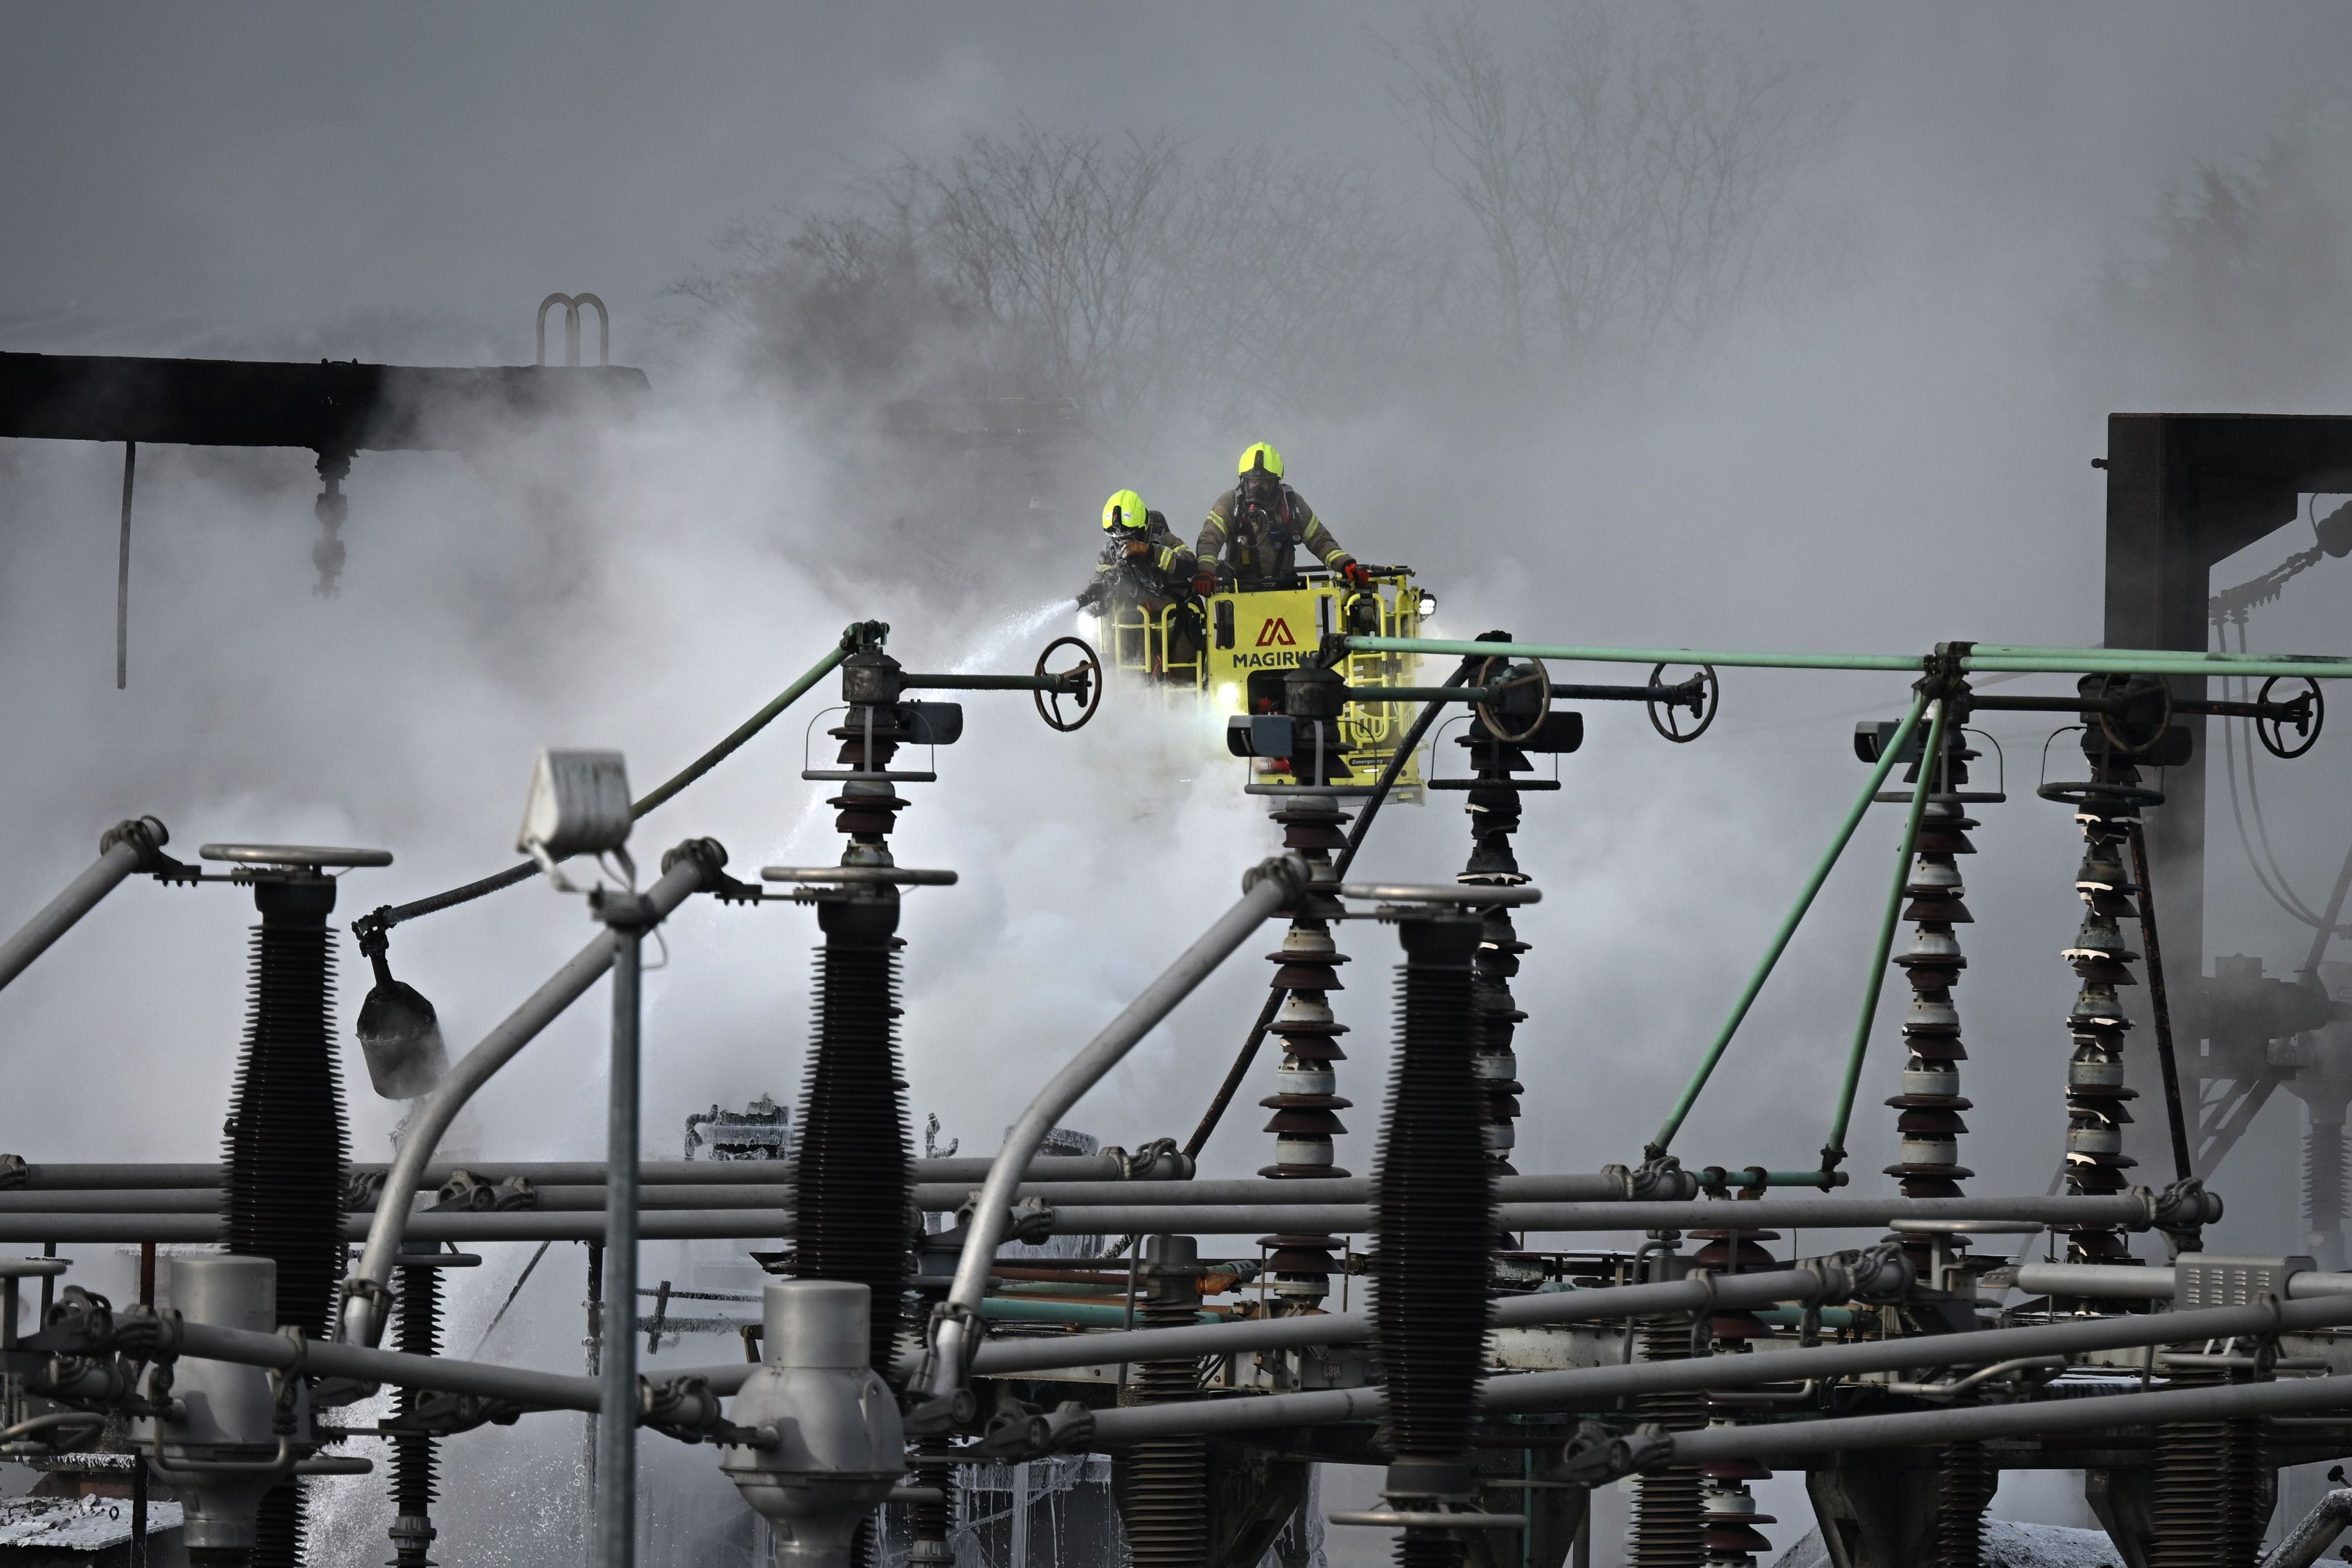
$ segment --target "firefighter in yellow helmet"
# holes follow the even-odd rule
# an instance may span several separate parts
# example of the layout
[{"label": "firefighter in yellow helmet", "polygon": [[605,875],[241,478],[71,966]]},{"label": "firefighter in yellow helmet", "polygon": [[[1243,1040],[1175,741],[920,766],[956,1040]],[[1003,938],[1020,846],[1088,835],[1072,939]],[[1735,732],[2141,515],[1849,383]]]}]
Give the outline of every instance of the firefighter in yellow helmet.
[{"label": "firefighter in yellow helmet", "polygon": [[1156,610],[1188,594],[1193,571],[1193,555],[1168,526],[1162,513],[1147,509],[1137,491],[1128,489],[1115,492],[1104,505],[1100,522],[1107,538],[1097,562],[1095,580],[1078,597],[1079,607],[1099,616],[1108,601],[1146,605]]},{"label": "firefighter in yellow helmet", "polygon": [[1094,616],[1114,612],[1113,646],[1138,637],[1144,668],[1156,679],[1181,679],[1169,666],[1197,666],[1205,635],[1201,607],[1191,593],[1194,559],[1159,511],[1148,510],[1136,491],[1123,489],[1111,496],[1103,508],[1102,526],[1108,537],[1097,564],[1095,580],[1077,598],[1078,606]]},{"label": "firefighter in yellow helmet", "polygon": [[1240,456],[1237,485],[1219,497],[1209,510],[1197,543],[1193,591],[1204,596],[1215,589],[1218,562],[1222,557],[1236,586],[1246,590],[1286,585],[1295,577],[1297,552],[1302,545],[1315,561],[1360,587],[1370,582],[1369,574],[1336,540],[1302,497],[1283,481],[1284,462],[1277,449],[1262,441],[1252,443]]}]

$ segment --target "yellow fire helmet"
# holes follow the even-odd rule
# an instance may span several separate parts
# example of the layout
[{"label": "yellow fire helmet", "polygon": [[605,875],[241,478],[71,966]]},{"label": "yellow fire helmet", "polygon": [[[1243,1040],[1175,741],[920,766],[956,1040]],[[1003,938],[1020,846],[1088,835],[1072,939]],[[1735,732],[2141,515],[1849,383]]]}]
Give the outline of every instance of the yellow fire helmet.
[{"label": "yellow fire helmet", "polygon": [[1114,493],[1107,501],[1102,511],[1101,525],[1106,531],[1120,529],[1139,530],[1148,526],[1148,514],[1143,500],[1134,489],[1127,489]]},{"label": "yellow fire helmet", "polygon": [[1260,441],[1252,444],[1242,453],[1236,472],[1244,478],[1259,469],[1279,480],[1285,472],[1282,455],[1267,442]]}]

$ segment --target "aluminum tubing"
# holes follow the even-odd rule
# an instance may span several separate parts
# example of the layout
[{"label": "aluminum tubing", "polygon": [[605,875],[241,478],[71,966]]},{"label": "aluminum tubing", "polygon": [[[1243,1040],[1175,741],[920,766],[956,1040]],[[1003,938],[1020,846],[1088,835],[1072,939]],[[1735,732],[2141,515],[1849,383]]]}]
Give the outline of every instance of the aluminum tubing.
[{"label": "aluminum tubing", "polygon": [[1824,1376],[1994,1363],[2021,1357],[2197,1342],[2352,1322],[2352,1299],[2334,1298],[2270,1306],[2259,1305],[2069,1321],[2065,1322],[1811,1348],[1494,1377],[1481,1386],[1481,1408],[1496,1411],[1567,1410],[1633,1394],[1739,1387]]},{"label": "aluminum tubing", "polygon": [[[2149,1204],[2126,1193],[2109,1196],[1907,1198],[1770,1198],[1738,1201],[1736,1223],[1728,1213],[1686,1201],[1650,1201],[1588,1204],[1505,1203],[1500,1207],[1500,1225],[1510,1231],[1580,1233],[1678,1228],[1874,1228],[1896,1226],[1904,1220],[2012,1220],[2051,1225],[2110,1224],[2145,1230],[2150,1221]],[[1361,1233],[1370,1229],[1370,1205],[1269,1205],[1246,1207],[1128,1205],[1057,1206],[1050,1226],[1053,1234],[1107,1235],[1176,1233],[1239,1234],[1258,1230]]]},{"label": "aluminum tubing", "polygon": [[1053,1126],[1215,968],[1307,885],[1309,874],[1306,862],[1295,854],[1260,864],[1239,900],[1049,1081],[1008,1133],[982,1186],[933,1344],[936,1356],[929,1391],[935,1397],[952,1394],[962,1385],[971,1323],[977,1321],[990,1268],[1010,1222],[1013,1195],[1024,1173]]},{"label": "aluminum tubing", "polygon": [[[414,1114],[400,1154],[389,1170],[359,1266],[339,1311],[335,1331],[340,1341],[373,1345],[383,1331],[387,1316],[383,1308],[394,1263],[425,1165],[457,1113],[480,1088],[599,979],[613,964],[618,939],[612,931],[603,931],[520,1006],[455,1065]],[[646,894],[656,920],[665,918],[701,885],[703,870],[697,857],[683,854]]]},{"label": "aluminum tubing", "polygon": [[[2064,1324],[1912,1338],[1895,1341],[1487,1378],[1479,1390],[1479,1406],[1486,1411],[1570,1410],[1637,1393],[1738,1387],[1840,1373],[1997,1362],[2018,1356],[2188,1342],[2352,1321],[2352,1300],[2285,1303],[2278,1309],[2246,1307],[2071,1321]],[[1099,1447],[1150,1436],[1333,1422],[1378,1415],[1382,1404],[1374,1388],[1199,1401],[1097,1412],[1092,1440]],[[1783,1449],[1726,1449],[1741,1454],[1806,1450],[1801,1436]],[[1677,1447],[1671,1463],[1696,1463]],[[2065,1401],[2069,1409],[2099,1401]],[[1738,1430],[1787,1432],[1784,1426]],[[1989,1406],[1977,1414],[2020,1407]],[[1932,1443],[1934,1436],[1902,1440]],[[1805,1423],[1807,1432],[1830,1424]]]},{"label": "aluminum tubing", "polygon": [[[2016,1289],[2026,1293],[2073,1299],[2128,1299],[2171,1300],[2177,1296],[2177,1271],[2174,1268],[2107,1265],[2025,1264],[2016,1270]],[[2352,1294],[2352,1274],[2305,1269],[2287,1276],[2285,1295],[2292,1300]]]},{"label": "aluminum tubing", "polygon": [[1373,1386],[1345,1389],[1195,1401],[1162,1405],[1115,1407],[1094,1412],[1087,1447],[1097,1451],[1152,1437],[1264,1428],[1269,1426],[1321,1425],[1379,1417],[1386,1408],[1385,1392]]},{"label": "aluminum tubing", "polygon": [[[0,1214],[0,1243],[216,1243],[221,1237],[221,1224],[216,1212],[206,1214]],[[415,1242],[470,1242],[604,1241],[606,1218],[601,1209],[562,1212],[446,1211],[412,1215],[401,1233]],[[694,1239],[768,1240],[792,1237],[795,1228],[789,1210],[642,1210],[637,1228],[643,1240]],[[361,1242],[373,1235],[373,1214],[347,1215],[341,1234],[346,1241]]]},{"label": "aluminum tubing", "polygon": [[[1370,1199],[1370,1182],[1365,1178],[1275,1180],[1171,1180],[1148,1183],[1109,1182],[1037,1183],[1034,1172],[1016,1192],[1017,1198],[1037,1196],[1062,1205],[1149,1205],[1324,1204],[1367,1205]],[[1505,1176],[1496,1183],[1504,1201],[1583,1202],[1625,1202],[1627,1181],[1609,1173]],[[972,1195],[970,1184],[924,1179],[920,1170],[915,1190],[917,1205],[930,1212],[953,1212]]]},{"label": "aluminum tubing", "polygon": [[2171,1300],[2176,1292],[2176,1270],[2168,1267],[2029,1263],[2017,1268],[2015,1288],[2027,1294],[2072,1299]]},{"label": "aluminum tubing", "polygon": [[[85,1190],[63,1192],[0,1192],[0,1214],[217,1214],[220,1205],[217,1192],[192,1189]],[[689,1209],[790,1209],[794,1201],[794,1189],[788,1185],[743,1185],[732,1186],[657,1186],[640,1192],[638,1205],[640,1211]],[[606,1190],[602,1184],[536,1187],[528,1213],[603,1210]],[[373,1214],[375,1203],[352,1204],[350,1213]]]},{"label": "aluminum tubing", "polygon": [[2352,1376],[2333,1376],[2169,1391],[1743,1426],[1721,1426],[1675,1435],[1648,1463],[1690,1465],[1738,1457],[1759,1458],[1882,1447],[1925,1447],[1990,1438],[2306,1411],[2352,1408]]},{"label": "aluminum tubing", "polygon": [[[599,1406],[596,1379],[436,1356],[425,1356],[324,1342],[307,1342],[301,1351],[302,1370],[309,1374],[348,1377],[362,1382],[471,1394],[514,1401],[536,1408],[594,1412]],[[188,1357],[283,1370],[293,1366],[298,1359],[295,1342],[287,1336],[227,1329],[183,1321],[177,1331],[177,1352]]]},{"label": "aluminum tubing", "polygon": [[[975,1353],[973,1372],[982,1375],[1002,1375],[1039,1370],[1369,1342],[1371,1336],[1370,1319],[1358,1311],[1076,1336],[990,1341]],[[1844,1300],[1841,1280],[1808,1270],[1777,1270],[1717,1279],[1713,1292],[1699,1279],[1506,1297],[1496,1302],[1491,1321],[1498,1328],[1652,1315],[1716,1304],[1733,1308],[1793,1300]],[[910,1372],[920,1359],[911,1355],[900,1363],[901,1374]]]},{"label": "aluminum tubing", "polygon": [[114,843],[24,926],[0,945],[0,988],[4,988],[138,868],[143,854],[141,846],[126,838]]},{"label": "aluminum tubing", "polygon": [[[20,1191],[151,1190],[202,1189],[216,1194],[225,1174],[219,1163],[123,1163],[101,1164],[46,1163],[27,1164]],[[795,1164],[790,1161],[643,1161],[637,1173],[640,1185],[793,1185]],[[461,1169],[491,1184],[517,1175],[536,1186],[603,1186],[607,1170],[602,1162],[520,1162],[488,1160],[426,1165],[419,1186],[437,1188]],[[1039,1156],[1025,1173],[1026,1183],[1111,1182],[1118,1176],[1118,1163],[1100,1156]],[[940,1184],[957,1183],[965,1194],[986,1176],[987,1161],[955,1159],[913,1161],[917,1181]],[[393,1167],[379,1163],[353,1163],[349,1169],[353,1178],[385,1177]],[[1171,1179],[1151,1175],[1137,1175],[1134,1184]],[[1120,1183],[1116,1190],[1132,1199],[1132,1188]]]}]

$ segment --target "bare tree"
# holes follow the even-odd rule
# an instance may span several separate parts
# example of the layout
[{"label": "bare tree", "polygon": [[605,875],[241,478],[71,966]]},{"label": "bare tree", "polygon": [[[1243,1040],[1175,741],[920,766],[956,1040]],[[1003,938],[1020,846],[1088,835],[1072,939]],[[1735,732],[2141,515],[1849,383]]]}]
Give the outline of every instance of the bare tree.
[{"label": "bare tree", "polygon": [[2348,389],[2341,354],[2327,326],[2352,285],[2352,100],[2305,106],[2242,170],[2205,163],[2166,187],[2138,256],[2109,264],[2082,340],[2086,357],[2120,379],[2117,396],[2165,398],[2300,399],[2343,395]]},{"label": "bare tree", "polygon": [[767,363],[803,384],[872,394],[1074,399],[1103,430],[1188,410],[1271,413],[1366,389],[1374,364],[1410,351],[1429,289],[1430,251],[1394,218],[1362,169],[1244,148],[1197,160],[1167,136],[1112,138],[1024,125],[1011,134],[973,136],[952,156],[906,160],[855,187],[845,208],[806,216],[787,235],[767,227],[738,227],[721,241],[730,266],[686,279],[675,289],[755,343]]},{"label": "bare tree", "polygon": [[909,166],[927,194],[926,234],[949,278],[985,317],[1044,355],[1040,370],[1048,383],[1107,413],[1130,413],[1147,397],[1150,374],[1134,357],[1145,345],[1141,334],[1181,198],[1179,156],[1167,138],[1109,140],[1024,126],[1013,137],[972,137],[964,152],[934,166]]},{"label": "bare tree", "polygon": [[1515,47],[1472,9],[1426,16],[1397,58],[1404,75],[1397,98],[1442,181],[1473,218],[1485,243],[1495,322],[1516,363],[1528,363],[1539,340],[1554,363],[1571,372],[1700,345],[1763,279],[1776,257],[1777,226],[1796,174],[1832,132],[1833,118],[1801,114],[1787,74],[1751,64],[1684,10],[1669,22],[1628,26],[1592,0],[1569,7],[1536,47]]}]

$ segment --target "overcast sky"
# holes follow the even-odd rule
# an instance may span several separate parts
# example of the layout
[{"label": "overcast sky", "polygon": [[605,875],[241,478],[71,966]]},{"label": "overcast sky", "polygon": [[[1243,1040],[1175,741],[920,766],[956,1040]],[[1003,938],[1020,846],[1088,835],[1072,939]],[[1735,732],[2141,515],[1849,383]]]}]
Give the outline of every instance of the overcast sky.
[{"label": "overcast sky", "polygon": [[[820,568],[871,516],[881,479],[823,447],[803,410],[751,398],[685,336],[667,285],[707,263],[727,223],[828,205],[861,172],[1017,123],[1267,144],[1360,163],[1386,200],[1441,220],[1447,209],[1391,97],[1412,9],[1365,4],[702,5],[0,5],[0,350],[524,361],[543,293],[593,289],[614,305],[615,359],[653,369],[656,407],[591,452],[359,458],[343,597],[311,596],[309,454],[142,453],[130,692],[111,686],[116,451],[0,442],[0,926],[49,897],[120,816],[157,811],[184,851],[206,838],[383,843],[399,865],[354,876],[340,919],[501,866],[533,747],[620,744],[643,786],[691,756],[784,685],[854,616],[880,616],[910,665],[1026,668],[1096,547],[1091,514],[1013,520],[1067,538],[1059,574],[947,574],[919,561],[850,583]],[[1344,541],[1370,559],[1411,560],[1444,599],[1443,626],[1636,646],[1916,649],[1947,636],[2053,645],[2097,638],[2105,416],[2113,406],[2210,405],[2194,382],[2120,383],[2087,361],[2076,329],[2104,267],[2138,255],[2165,184],[2206,161],[2242,168],[2297,108],[2339,89],[2352,25],[2342,5],[1823,4],[1697,8],[1842,128],[1801,192],[1839,262],[1742,321],[1704,370],[1631,400],[1530,408],[1475,432],[1446,388],[1409,388],[1363,419],[1303,415],[1282,432],[1203,426],[1066,455],[1080,494],[1137,481],[1185,528],[1245,439],[1272,434]],[[1851,724],[1900,706],[1901,682],[1742,674],[1707,743],[1670,752],[1630,713],[1598,713],[1561,794],[1531,797],[1520,858],[1548,891],[1526,919],[1523,1169],[1583,1169],[1633,1157],[1859,780]],[[909,903],[907,1037],[915,1107],[985,1150],[1035,1083],[1218,911],[1273,836],[1192,716],[1131,702],[1076,738],[1047,738],[1022,702],[978,697],[970,733],[905,818],[901,859],[959,867],[963,886]],[[17,1102],[59,1109],[0,1123],[0,1149],[39,1158],[207,1156],[242,1016],[243,894],[130,886],[0,1000]],[[1987,1190],[2041,1190],[2060,1147],[2074,833],[2032,789],[2046,727],[2001,722],[2011,803],[1989,809],[1969,877],[1970,1161]],[[687,1110],[798,1089],[806,911],[695,910],[676,923],[672,970],[649,981],[648,1144],[666,1152]],[[1693,1159],[1811,1163],[1895,827],[1874,817],[1689,1130]],[[537,886],[401,933],[394,966],[433,995],[463,1049],[589,934],[578,905]],[[745,869],[838,848],[801,766],[799,713],[645,827],[648,840],[714,832]],[[1075,1120],[1126,1143],[1188,1130],[1264,984],[1223,974]],[[583,1157],[601,1146],[601,1021],[587,1008],[532,1049],[482,1105],[495,1152]],[[1366,1169],[1381,1099],[1391,932],[1350,928],[1350,1120],[1341,1161]],[[2291,1249],[2297,1110],[2281,1096],[2225,1178],[2241,1250]],[[2336,859],[2330,740],[2267,798],[2308,898]],[[2299,960],[2303,935],[2260,900],[2219,818],[2210,949]],[[2328,562],[2254,628],[2255,647],[2340,648],[2347,585]],[[1384,871],[1444,876],[1465,852],[1461,818],[1447,803],[1383,819]],[[1891,1157],[1895,1040],[1885,1009],[1855,1129],[1857,1183]],[[1238,1173],[1267,1157],[1252,1100],[1227,1120],[1209,1163]],[[375,1101],[348,1062],[360,1158],[381,1158],[396,1110]],[[546,1364],[570,1364],[571,1277],[547,1288]],[[2221,574],[2250,577],[2308,539],[2290,530]],[[1531,36],[1543,8],[1495,6],[1498,27]],[[344,947],[347,1019],[365,970]]]}]

